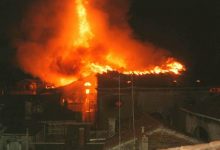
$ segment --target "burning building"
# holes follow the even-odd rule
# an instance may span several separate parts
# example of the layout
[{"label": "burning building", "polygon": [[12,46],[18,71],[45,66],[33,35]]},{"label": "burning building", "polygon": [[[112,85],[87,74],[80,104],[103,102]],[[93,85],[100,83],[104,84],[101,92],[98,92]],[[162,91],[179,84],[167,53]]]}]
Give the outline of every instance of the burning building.
[{"label": "burning building", "polygon": [[126,17],[129,7],[128,2],[109,1],[93,0],[95,1],[81,0],[65,0],[61,2],[58,0],[36,1],[30,8],[22,23],[22,28],[23,34],[18,42],[16,42],[17,48],[17,56],[20,67],[26,72],[35,76],[46,82],[51,83],[56,87],[64,86],[72,83],[76,85],[74,90],[77,94],[73,96],[71,89],[65,88],[63,102],[72,105],[80,103],[82,108],[75,108],[82,110],[85,114],[95,109],[89,108],[91,103],[96,103],[96,92],[95,88],[97,87],[96,74],[102,74],[111,71],[116,71],[123,74],[135,74],[139,75],[154,74],[169,74],[178,75],[186,69],[182,64],[170,56],[169,52],[165,50],[146,42],[141,42],[135,38],[128,24]]}]

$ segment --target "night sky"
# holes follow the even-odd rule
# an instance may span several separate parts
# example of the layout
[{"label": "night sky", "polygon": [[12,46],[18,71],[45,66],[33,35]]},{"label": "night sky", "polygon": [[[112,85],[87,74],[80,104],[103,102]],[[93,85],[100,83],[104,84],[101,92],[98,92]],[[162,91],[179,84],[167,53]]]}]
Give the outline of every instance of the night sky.
[{"label": "night sky", "polygon": [[[191,80],[198,79],[211,85],[220,84],[220,27],[220,0],[142,0],[133,0],[131,3],[131,7],[129,13],[129,22],[134,31],[136,38],[144,41],[148,41],[162,48],[168,49],[172,54],[175,57],[186,65],[188,71],[186,73]],[[0,67],[1,71],[0,76],[0,84],[3,84],[16,81],[26,77],[18,68],[16,64],[16,57],[15,59],[16,50],[13,45],[13,41],[19,34],[19,26],[26,9],[33,0],[0,0],[0,14],[1,18],[0,25]]]}]

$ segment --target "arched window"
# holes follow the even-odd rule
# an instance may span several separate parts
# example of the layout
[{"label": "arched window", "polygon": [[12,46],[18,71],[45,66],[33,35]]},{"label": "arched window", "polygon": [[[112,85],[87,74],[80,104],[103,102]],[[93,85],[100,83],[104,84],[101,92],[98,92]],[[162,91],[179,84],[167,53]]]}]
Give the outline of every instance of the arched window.
[{"label": "arched window", "polygon": [[205,131],[207,130],[202,127],[198,126],[199,127],[196,127],[194,131],[194,135],[197,139],[207,142],[209,141],[209,135],[207,131]]}]

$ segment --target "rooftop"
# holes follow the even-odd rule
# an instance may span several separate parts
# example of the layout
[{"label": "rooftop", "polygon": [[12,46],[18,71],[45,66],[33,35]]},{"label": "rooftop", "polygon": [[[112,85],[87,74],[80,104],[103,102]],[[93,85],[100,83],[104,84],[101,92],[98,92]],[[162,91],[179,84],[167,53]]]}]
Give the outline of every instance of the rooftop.
[{"label": "rooftop", "polygon": [[[136,133],[136,137],[140,142],[140,138],[141,140],[143,134],[141,133],[142,129],[140,128],[144,127],[145,133],[148,138],[149,146],[149,150],[152,150],[162,148],[166,148],[179,146],[199,143],[199,141],[190,137],[186,136],[183,134],[165,127],[159,122],[151,117],[147,115],[143,115],[143,116],[136,119],[135,122]],[[133,139],[134,139],[134,136],[133,131],[131,126],[129,129],[129,122],[124,122],[121,128],[121,143],[124,143]],[[107,140],[105,147],[106,149],[110,148],[115,147],[118,145],[119,141],[119,136],[118,134],[113,137]]]}]

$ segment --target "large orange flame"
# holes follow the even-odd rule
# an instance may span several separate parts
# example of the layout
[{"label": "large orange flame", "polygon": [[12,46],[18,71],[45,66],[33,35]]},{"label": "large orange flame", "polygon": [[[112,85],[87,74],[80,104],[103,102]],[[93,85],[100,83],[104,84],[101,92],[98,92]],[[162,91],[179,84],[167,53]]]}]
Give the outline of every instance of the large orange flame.
[{"label": "large orange flame", "polygon": [[[26,32],[28,39],[18,44],[18,59],[21,67],[27,72],[57,86],[62,86],[86,77],[105,72],[112,71],[117,71],[121,73],[142,75],[147,74],[172,73],[177,75],[186,69],[184,66],[173,58],[168,57],[167,52],[152,45],[140,42],[131,37],[131,30],[126,22],[115,21],[121,23],[119,26],[111,25],[108,14],[97,6],[95,2],[99,0],[88,1],[86,0],[72,0],[74,1],[65,0],[61,2],[54,0],[50,8],[39,6],[31,7],[31,11],[24,20],[25,27],[24,31]],[[115,14],[120,14],[117,9]],[[62,11],[58,9],[61,6]],[[53,12],[53,16],[51,17],[51,12]]]}]

